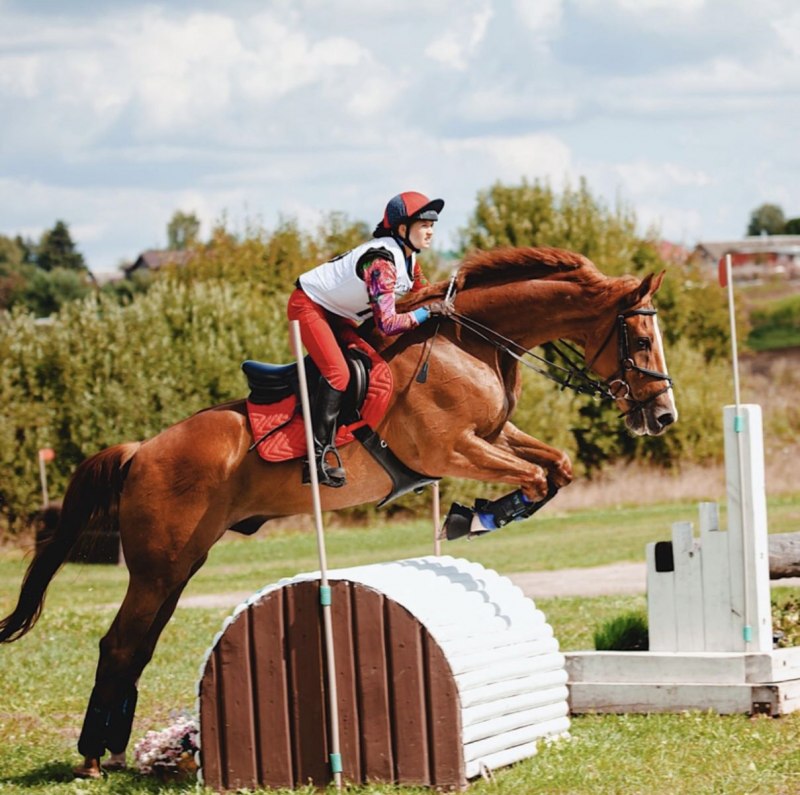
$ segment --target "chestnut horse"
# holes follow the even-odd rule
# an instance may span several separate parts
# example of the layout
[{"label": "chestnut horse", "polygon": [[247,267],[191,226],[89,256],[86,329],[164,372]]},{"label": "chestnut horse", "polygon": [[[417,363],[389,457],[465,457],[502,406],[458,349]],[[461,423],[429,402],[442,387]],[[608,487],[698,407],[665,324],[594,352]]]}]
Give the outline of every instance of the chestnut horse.
[{"label": "chestnut horse", "polygon": [[[581,347],[587,364],[622,411],[629,430],[636,434],[658,435],[678,418],[651,299],[664,276],[606,278],[584,256],[553,248],[522,248],[476,253],[464,261],[453,284],[437,283],[403,299],[403,311],[440,299],[455,287],[454,314],[438,323],[432,321],[396,339],[369,338],[390,365],[396,392],[378,431],[405,466],[425,475],[514,484],[531,501],[541,500],[552,486],[563,487],[573,479],[569,456],[525,434],[509,422],[520,392],[519,360],[512,354],[560,338]],[[243,399],[201,411],[141,443],[121,444],[99,452],[79,465],[66,491],[60,524],[49,545],[37,552],[26,573],[16,609],[0,623],[0,641],[14,641],[32,628],[41,611],[46,588],[88,522],[118,528],[129,574],[128,591],[108,632],[101,641],[96,677],[78,747],[85,760],[76,774],[98,776],[100,760],[108,749],[119,763],[129,739],[137,695],[136,684],[189,579],[202,566],[212,545],[231,527],[312,511],[310,489],[301,484],[301,462],[267,463],[250,450],[253,441]],[[347,486],[322,491],[322,509],[333,510],[379,500],[390,491],[390,479],[360,444],[353,443],[340,450],[347,473]],[[424,362],[430,365],[427,382],[416,380]]]}]

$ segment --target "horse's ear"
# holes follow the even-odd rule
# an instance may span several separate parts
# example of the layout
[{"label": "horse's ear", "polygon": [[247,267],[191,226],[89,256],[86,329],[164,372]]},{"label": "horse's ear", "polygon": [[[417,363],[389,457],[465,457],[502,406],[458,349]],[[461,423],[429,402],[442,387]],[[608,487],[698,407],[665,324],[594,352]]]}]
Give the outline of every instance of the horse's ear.
[{"label": "horse's ear", "polygon": [[635,306],[645,301],[645,299],[655,294],[660,287],[666,272],[665,270],[657,274],[652,273],[643,278],[639,285],[629,295],[626,302],[627,306]]}]

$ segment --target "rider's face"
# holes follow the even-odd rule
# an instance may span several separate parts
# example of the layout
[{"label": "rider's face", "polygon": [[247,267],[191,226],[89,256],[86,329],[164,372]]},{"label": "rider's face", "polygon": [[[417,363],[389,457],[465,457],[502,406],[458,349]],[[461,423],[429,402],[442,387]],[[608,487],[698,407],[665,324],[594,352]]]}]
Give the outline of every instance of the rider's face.
[{"label": "rider's face", "polygon": [[414,246],[419,250],[424,250],[430,248],[432,242],[434,231],[434,222],[429,220],[416,221],[412,223],[409,232],[409,239]]}]

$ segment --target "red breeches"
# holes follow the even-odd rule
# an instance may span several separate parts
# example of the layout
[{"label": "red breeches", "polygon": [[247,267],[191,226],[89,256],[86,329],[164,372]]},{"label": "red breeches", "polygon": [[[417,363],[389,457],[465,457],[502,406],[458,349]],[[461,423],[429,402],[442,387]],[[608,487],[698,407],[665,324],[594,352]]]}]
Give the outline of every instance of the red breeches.
[{"label": "red breeches", "polygon": [[318,304],[313,301],[300,289],[295,289],[288,301],[287,313],[289,320],[299,320],[302,343],[325,378],[334,389],[344,391],[347,387],[349,380],[349,370],[347,364],[331,327],[332,316]]}]

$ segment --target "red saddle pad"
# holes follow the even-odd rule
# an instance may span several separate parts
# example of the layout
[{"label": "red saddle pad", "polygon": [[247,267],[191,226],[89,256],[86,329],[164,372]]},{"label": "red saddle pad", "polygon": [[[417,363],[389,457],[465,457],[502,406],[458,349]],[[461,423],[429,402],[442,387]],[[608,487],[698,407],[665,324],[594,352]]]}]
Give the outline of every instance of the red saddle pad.
[{"label": "red saddle pad", "polygon": [[[247,400],[247,411],[254,440],[258,440],[270,431],[274,431],[257,446],[258,453],[265,461],[278,462],[306,456],[305,432],[300,407],[295,412],[297,399],[293,394],[278,402],[267,405],[254,404]],[[347,348],[358,347],[369,355],[372,363],[366,397],[361,410],[361,420],[339,428],[336,437],[336,446],[341,447],[354,441],[353,430],[365,425],[374,429],[385,414],[393,389],[393,381],[390,367],[367,343],[354,335],[349,335]]]}]

